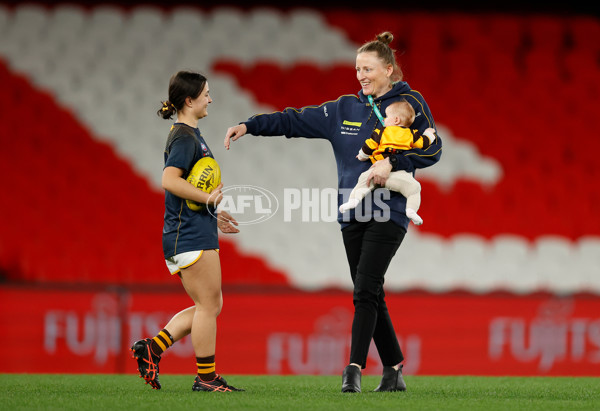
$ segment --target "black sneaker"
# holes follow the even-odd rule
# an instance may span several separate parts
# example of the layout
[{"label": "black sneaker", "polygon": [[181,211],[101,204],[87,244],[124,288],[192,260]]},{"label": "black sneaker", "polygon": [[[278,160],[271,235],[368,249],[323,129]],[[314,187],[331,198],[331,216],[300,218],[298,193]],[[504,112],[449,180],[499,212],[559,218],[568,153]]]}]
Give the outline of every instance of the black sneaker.
[{"label": "black sneaker", "polygon": [[243,389],[239,389],[227,384],[226,380],[222,376],[217,375],[215,379],[211,381],[206,382],[201,380],[198,376],[196,376],[192,389],[194,391],[222,392],[243,391]]},{"label": "black sneaker", "polygon": [[145,380],[146,384],[150,384],[153,389],[161,389],[161,385],[158,378],[159,374],[159,369],[158,364],[162,356],[154,354],[151,348],[151,344],[152,340],[149,338],[137,341],[132,345],[131,350],[133,352],[133,356],[137,361],[140,377]]},{"label": "black sneaker", "polygon": [[342,379],[342,392],[354,392],[361,393],[361,369],[358,367],[353,365],[349,365],[344,368]]},{"label": "black sneaker", "polygon": [[391,391],[406,391],[406,385],[403,379],[402,373],[403,365],[400,365],[397,371],[392,366],[383,366],[383,375],[381,381],[379,385],[374,391],[378,392]]}]

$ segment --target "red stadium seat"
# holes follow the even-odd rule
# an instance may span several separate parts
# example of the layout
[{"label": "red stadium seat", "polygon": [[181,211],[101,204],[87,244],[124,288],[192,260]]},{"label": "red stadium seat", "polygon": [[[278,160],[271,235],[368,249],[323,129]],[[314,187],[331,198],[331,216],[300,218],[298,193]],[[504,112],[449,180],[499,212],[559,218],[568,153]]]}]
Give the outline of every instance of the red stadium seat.
[{"label": "red stadium seat", "polygon": [[531,41],[531,45],[534,50],[544,50],[555,53],[565,50],[567,35],[565,20],[560,17],[543,15],[531,15],[526,18],[526,26],[529,37]]},{"label": "red stadium seat", "polygon": [[222,59],[214,63],[212,68],[215,72],[232,76],[236,81],[238,85],[243,87],[244,69],[243,65],[238,61],[228,60]]},{"label": "red stadium seat", "polygon": [[260,87],[261,93],[256,93],[257,98],[263,103],[275,104],[278,111],[286,107],[286,96],[282,95],[281,91],[286,86],[283,81],[283,69],[279,63],[267,61],[260,61],[247,68],[244,78],[248,80],[250,88],[255,87]]},{"label": "red stadium seat", "polygon": [[356,75],[354,64],[350,63],[339,63],[324,67],[321,73],[321,79],[324,90],[322,90],[323,97],[327,100],[333,100],[344,94],[356,94],[360,88]]},{"label": "red stadium seat", "polygon": [[568,31],[574,49],[579,51],[596,52],[600,51],[600,45],[598,41],[600,37],[600,22],[596,16],[590,16],[582,15],[580,16],[568,18],[566,22]]},{"label": "red stadium seat", "polygon": [[491,51],[512,54],[524,45],[525,41],[525,34],[526,24],[523,17],[509,14],[494,13],[482,16],[486,30],[491,42]]},{"label": "red stadium seat", "polygon": [[485,22],[477,15],[472,15],[461,13],[448,13],[443,23],[444,34],[447,42],[452,49],[475,52],[488,46],[488,42],[485,34]]},{"label": "red stadium seat", "polygon": [[318,98],[314,96],[314,92],[311,87],[306,85],[315,84],[323,84],[322,71],[320,67],[313,63],[305,62],[300,62],[286,69],[283,73],[283,82],[287,96],[287,105],[294,107],[303,107],[307,105],[313,105],[320,104],[323,98]]},{"label": "red stadium seat", "polygon": [[525,55],[525,72],[528,79],[533,80],[551,83],[559,83],[565,80],[564,75],[559,66],[559,60],[560,56],[556,53],[543,49],[539,50],[533,50]]},{"label": "red stadium seat", "polygon": [[351,40],[358,44],[361,44],[370,38],[369,34],[365,32],[364,16],[349,10],[331,10],[324,13],[327,21],[331,26],[341,28],[345,31]]},{"label": "red stadium seat", "polygon": [[[474,144],[479,152],[475,161],[493,161],[501,167],[503,177],[495,184],[485,185],[467,173],[453,176],[448,188],[434,178],[422,180],[422,214],[427,223],[418,229],[449,238],[461,232],[470,232],[490,238],[506,232],[534,240],[542,234],[555,234],[571,240],[600,233],[599,195],[593,184],[600,176],[595,154],[600,150],[599,140],[592,137],[593,121],[599,112],[600,68],[598,61],[600,26],[597,18],[574,16],[402,12],[391,9],[384,12],[340,10],[324,12],[328,22],[358,46],[385,29],[394,32],[397,57],[410,85],[423,93],[440,127],[444,125],[455,138],[446,140],[442,161],[452,161],[451,151],[465,143]],[[14,73],[8,64],[0,60],[0,129],[3,150],[0,172],[11,177],[5,183],[5,192],[11,193],[2,203],[3,227],[0,233],[0,269],[10,281],[110,284],[167,284],[178,279],[168,274],[161,256],[160,237],[164,209],[162,192],[153,190],[110,145],[102,142],[76,116],[59,106],[54,95],[34,88],[26,76]],[[289,56],[276,61],[253,61],[249,55],[239,61],[217,60],[211,70],[236,78],[239,87],[253,93],[256,99],[277,109],[318,103],[360,90],[352,61],[336,63],[302,62]],[[287,285],[286,275],[269,267],[265,259],[243,254],[235,244],[223,240],[222,247],[225,284]],[[19,122],[18,138],[14,138],[16,116],[23,112],[36,112],[36,121]],[[37,175],[32,177],[31,165],[35,165]],[[87,173],[91,167],[102,172]],[[28,165],[22,164],[26,152]]]}]

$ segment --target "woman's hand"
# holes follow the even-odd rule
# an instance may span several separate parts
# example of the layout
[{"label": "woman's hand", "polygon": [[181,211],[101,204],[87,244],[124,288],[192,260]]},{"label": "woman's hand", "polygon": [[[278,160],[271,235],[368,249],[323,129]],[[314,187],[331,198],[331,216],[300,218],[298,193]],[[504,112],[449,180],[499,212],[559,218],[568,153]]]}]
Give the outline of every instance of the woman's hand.
[{"label": "woman's hand", "polygon": [[226,134],[225,138],[224,145],[227,150],[229,150],[231,141],[235,141],[247,133],[247,128],[245,124],[239,124],[239,125],[231,127],[228,128]]},{"label": "woman's hand", "polygon": [[228,212],[221,210],[217,214],[217,225],[221,232],[226,233],[238,233],[240,230],[235,227],[238,223]]},{"label": "woman's hand", "polygon": [[367,179],[367,186],[370,188],[371,182],[377,186],[384,187],[392,169],[392,166],[388,158],[384,158],[384,159],[376,161],[371,167],[371,172]]}]

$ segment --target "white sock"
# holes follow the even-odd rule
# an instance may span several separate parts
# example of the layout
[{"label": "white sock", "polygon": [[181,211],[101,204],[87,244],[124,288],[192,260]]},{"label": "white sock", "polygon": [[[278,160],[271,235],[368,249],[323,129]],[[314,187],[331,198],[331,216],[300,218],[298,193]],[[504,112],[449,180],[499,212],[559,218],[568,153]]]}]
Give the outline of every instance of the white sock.
[{"label": "white sock", "polygon": [[353,209],[361,202],[357,199],[349,199],[348,202],[345,203],[340,206],[339,209],[340,212],[343,213],[348,210]]},{"label": "white sock", "polygon": [[406,208],[406,214],[411,220],[415,225],[419,225],[423,224],[423,221],[421,217],[419,216],[415,210],[410,208]]}]

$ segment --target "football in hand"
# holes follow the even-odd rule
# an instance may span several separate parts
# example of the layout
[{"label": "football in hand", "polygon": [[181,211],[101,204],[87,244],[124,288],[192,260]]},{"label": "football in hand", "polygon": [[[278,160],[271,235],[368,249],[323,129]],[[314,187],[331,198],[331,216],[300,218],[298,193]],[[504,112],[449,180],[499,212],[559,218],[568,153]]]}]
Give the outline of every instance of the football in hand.
[{"label": "football in hand", "polygon": [[[196,162],[188,176],[187,181],[204,192],[210,193],[220,184],[221,180],[220,168],[216,160],[210,157],[204,157]],[[200,211],[206,208],[206,204],[190,200],[186,200],[186,203],[189,208],[194,211]]]}]

